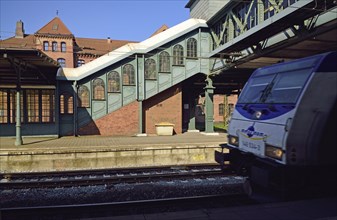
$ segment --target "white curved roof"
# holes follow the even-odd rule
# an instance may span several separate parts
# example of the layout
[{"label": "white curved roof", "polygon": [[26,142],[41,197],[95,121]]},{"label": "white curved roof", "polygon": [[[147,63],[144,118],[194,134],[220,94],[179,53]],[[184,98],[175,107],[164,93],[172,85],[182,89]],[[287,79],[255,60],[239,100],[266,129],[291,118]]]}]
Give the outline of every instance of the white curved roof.
[{"label": "white curved roof", "polygon": [[59,68],[57,74],[57,80],[79,80],[84,78],[96,72],[121,60],[128,57],[133,54],[138,53],[142,53],[144,54],[187,33],[191,31],[200,27],[208,27],[205,20],[199,19],[195,19],[191,18],[181,23],[139,43],[129,43],[106,54],[86,64],[76,68]]}]

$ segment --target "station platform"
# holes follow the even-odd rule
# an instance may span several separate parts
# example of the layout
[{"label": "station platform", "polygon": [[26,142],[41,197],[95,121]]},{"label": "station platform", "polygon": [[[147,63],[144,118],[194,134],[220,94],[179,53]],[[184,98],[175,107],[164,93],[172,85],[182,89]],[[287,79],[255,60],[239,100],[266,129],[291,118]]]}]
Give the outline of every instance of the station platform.
[{"label": "station platform", "polygon": [[122,137],[98,136],[60,137],[62,138],[50,137],[23,137],[23,145],[19,146],[15,146],[15,138],[0,137],[0,173],[52,171],[61,171],[81,169],[94,169],[124,167],[135,167],[165,165],[195,164],[202,163],[215,163],[214,158],[214,151],[227,141],[226,133],[219,133],[216,135],[209,135],[199,132],[186,132],[186,133],[170,136],[144,136]]},{"label": "station platform", "polygon": [[337,197],[327,197],[325,198],[315,198],[303,200],[299,200],[280,202],[252,205],[217,208],[202,208],[195,210],[191,210],[171,212],[166,212],[147,214],[123,216],[116,216],[97,218],[82,218],[86,220],[94,220],[92,219],[101,220],[105,219],[118,220],[136,219],[143,220],[153,220],[157,219],[166,220],[211,220],[221,219],[236,220],[337,220]]}]

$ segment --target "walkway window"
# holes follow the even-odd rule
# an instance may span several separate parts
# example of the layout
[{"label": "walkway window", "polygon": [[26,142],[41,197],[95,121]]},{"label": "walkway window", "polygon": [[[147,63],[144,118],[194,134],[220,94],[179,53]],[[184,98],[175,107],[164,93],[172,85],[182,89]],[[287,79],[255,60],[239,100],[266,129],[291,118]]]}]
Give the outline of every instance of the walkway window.
[{"label": "walkway window", "polygon": [[135,71],[133,65],[129,64],[127,64],[123,66],[123,85],[135,85]]},{"label": "walkway window", "polygon": [[43,44],[43,49],[44,51],[48,51],[49,49],[49,42],[48,41],[44,41]]},{"label": "walkway window", "polygon": [[52,51],[55,52],[59,49],[56,47],[58,47],[57,42],[52,42]]},{"label": "walkway window", "polygon": [[168,52],[164,51],[159,54],[159,71],[162,72],[170,72],[170,57]]},{"label": "walkway window", "polygon": [[61,67],[65,67],[66,65],[65,59],[63,58],[58,58],[57,61]]},{"label": "walkway window", "polygon": [[85,61],[81,59],[77,61],[77,67],[79,67],[85,64]]},{"label": "walkway window", "polygon": [[180,45],[178,44],[173,47],[173,65],[183,65],[184,63],[183,57],[184,55],[183,47]]},{"label": "walkway window", "polygon": [[115,71],[112,71],[108,73],[108,92],[120,92],[120,78],[119,73]]},{"label": "walkway window", "polygon": [[98,78],[97,78],[93,80],[93,99],[98,100],[104,100],[105,98],[105,88],[104,81],[102,79]]},{"label": "walkway window", "polygon": [[55,121],[55,107],[54,109],[55,97],[54,90],[42,90],[41,94],[42,110],[42,122],[46,123]]},{"label": "walkway window", "polygon": [[73,114],[73,106],[74,108],[73,101],[73,96],[68,93],[64,93],[60,95],[60,114]]},{"label": "walkway window", "polygon": [[154,59],[147,59],[145,62],[145,79],[155,79],[157,78],[156,67],[156,63]]},{"label": "walkway window", "polygon": [[61,52],[66,52],[66,43],[65,42],[61,42]]},{"label": "walkway window", "polygon": [[87,86],[83,85],[81,85],[78,90],[78,106],[81,107],[89,108],[90,107],[89,102],[89,90]]},{"label": "walkway window", "polygon": [[187,41],[187,57],[190,58],[197,58],[197,40],[193,38],[189,38]]}]

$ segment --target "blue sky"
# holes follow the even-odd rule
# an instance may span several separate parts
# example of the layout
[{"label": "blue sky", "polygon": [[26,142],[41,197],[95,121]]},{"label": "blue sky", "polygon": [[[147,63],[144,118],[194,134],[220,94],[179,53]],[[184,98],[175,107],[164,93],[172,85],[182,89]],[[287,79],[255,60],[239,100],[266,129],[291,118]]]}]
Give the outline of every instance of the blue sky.
[{"label": "blue sky", "polygon": [[22,20],[24,23],[25,34],[33,34],[56,16],[56,12],[58,9],[58,15],[68,28],[76,37],[97,38],[105,38],[109,37],[116,40],[123,40],[142,41],[146,39],[159,28],[164,24],[171,27],[189,19],[189,10],[185,6],[189,0],[107,0],[103,1],[99,0],[61,0],[57,1],[47,0],[41,0],[33,1],[27,0],[23,1],[11,0],[0,0],[0,35],[2,40],[11,37],[15,35],[15,25],[18,20]]}]

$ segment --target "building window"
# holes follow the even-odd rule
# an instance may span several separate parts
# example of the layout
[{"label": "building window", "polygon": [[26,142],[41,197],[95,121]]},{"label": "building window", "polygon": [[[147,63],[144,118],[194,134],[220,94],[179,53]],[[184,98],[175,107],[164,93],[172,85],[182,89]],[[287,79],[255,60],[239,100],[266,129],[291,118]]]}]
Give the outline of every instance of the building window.
[{"label": "building window", "polygon": [[57,42],[52,42],[52,51],[55,52],[58,50],[58,46]]},{"label": "building window", "polygon": [[65,42],[61,42],[61,52],[66,52],[66,43]]},{"label": "building window", "polygon": [[108,92],[120,92],[120,78],[119,73],[115,71],[112,71],[108,73]]},{"label": "building window", "polygon": [[83,85],[81,85],[78,90],[78,106],[81,107],[89,108],[90,107],[89,102],[89,90],[87,86]]},{"label": "building window", "polygon": [[73,101],[73,96],[66,92],[60,95],[60,114],[73,114],[73,106],[74,108]]},{"label": "building window", "polygon": [[93,99],[100,100],[104,100],[105,98],[105,88],[104,81],[102,80],[103,79],[97,78],[93,80]]},{"label": "building window", "polygon": [[[20,112],[21,116],[21,123],[46,123],[55,122],[55,110],[54,106],[55,100],[55,90],[45,90],[30,89],[26,90],[22,90],[20,97],[20,102],[21,108]],[[16,123],[16,95],[17,91],[13,89],[0,89],[0,123]]]},{"label": "building window", "polygon": [[42,121],[43,123],[54,122],[55,120],[55,109],[54,105],[55,101],[55,97],[54,90],[42,90],[41,100],[42,102]]},{"label": "building window", "polygon": [[197,58],[197,40],[193,38],[189,38],[187,41],[187,57],[190,58]]},{"label": "building window", "polygon": [[233,113],[234,109],[234,104],[230,103],[229,105],[228,103],[228,111],[230,115]]},{"label": "building window", "polygon": [[133,65],[129,64],[127,64],[123,66],[123,85],[135,85],[135,71]]},{"label": "building window", "polygon": [[7,90],[2,90],[1,88],[0,93],[0,123],[8,123],[8,92]]},{"label": "building window", "polygon": [[77,63],[78,68],[79,67],[85,64],[85,61],[83,60],[78,60]]},{"label": "building window", "polygon": [[224,115],[224,105],[223,103],[219,104],[218,108],[219,107],[218,111],[219,109],[219,115],[222,116]]},{"label": "building window", "polygon": [[145,79],[156,79],[157,77],[156,67],[156,63],[154,59],[147,59],[145,62]]},{"label": "building window", "polygon": [[49,49],[49,42],[48,41],[44,41],[43,44],[43,49],[44,51],[48,51]]},{"label": "building window", "polygon": [[57,61],[61,67],[65,67],[66,65],[65,59],[63,58],[58,58]]},{"label": "building window", "polygon": [[173,47],[173,65],[182,65],[184,64],[183,55],[184,57],[183,47],[180,45],[178,44]]},{"label": "building window", "polygon": [[27,122],[30,123],[36,123],[40,122],[39,119],[39,113],[40,109],[39,102],[39,90],[26,90],[26,94],[27,110]]},{"label": "building window", "polygon": [[170,72],[170,58],[169,53],[168,53],[164,51],[159,54],[159,71],[162,72]]}]

